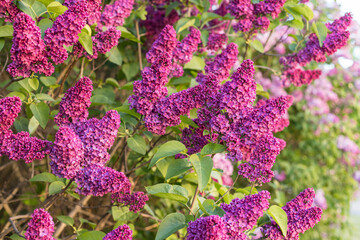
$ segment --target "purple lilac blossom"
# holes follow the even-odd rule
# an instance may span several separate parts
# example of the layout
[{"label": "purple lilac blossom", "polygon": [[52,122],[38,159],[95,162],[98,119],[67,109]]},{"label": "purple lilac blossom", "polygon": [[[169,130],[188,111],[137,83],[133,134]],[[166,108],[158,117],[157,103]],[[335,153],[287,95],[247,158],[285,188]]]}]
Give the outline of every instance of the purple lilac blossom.
[{"label": "purple lilac blossom", "polygon": [[199,218],[195,221],[190,221],[187,230],[187,240],[228,240],[228,237],[226,235],[226,227],[225,223],[222,218],[216,215],[212,215],[212,216],[203,217]]},{"label": "purple lilac blossom", "polygon": [[13,44],[10,52],[11,54],[11,59],[13,62],[8,66],[7,70],[12,77],[22,76],[23,77],[29,77],[33,73],[42,73],[49,76],[54,72],[54,67],[48,60],[44,42],[41,38],[41,32],[40,28],[36,26],[35,22],[28,14],[22,13],[17,14],[14,20],[13,27],[14,27],[13,38]]},{"label": "purple lilac blossom", "polygon": [[221,49],[225,48],[228,41],[228,38],[226,34],[216,33],[210,33],[208,39],[207,46],[206,44],[206,49],[210,51],[211,52],[216,52],[220,49]]},{"label": "purple lilac blossom", "polygon": [[113,193],[111,196],[113,204],[114,202],[121,203],[125,206],[129,206],[129,210],[135,213],[139,211],[145,206],[147,200],[148,201],[149,200],[148,196],[142,192],[136,192],[131,194],[127,194]]},{"label": "purple lilac blossom", "polygon": [[125,224],[118,227],[107,234],[106,235],[103,239],[104,240],[132,240],[132,231],[129,226]]},{"label": "purple lilac blossom", "polygon": [[88,15],[87,8],[87,1],[83,0],[79,0],[70,5],[67,11],[63,14],[57,17],[52,27],[46,30],[44,40],[46,44],[49,55],[55,64],[59,64],[65,61],[68,57],[67,51],[63,46],[71,46],[78,42],[78,35],[86,24],[86,20]]},{"label": "purple lilac blossom", "polygon": [[20,98],[16,97],[7,97],[0,100],[0,155],[6,155],[13,160],[17,160],[24,159],[26,163],[29,163],[36,159],[40,159],[44,158],[46,153],[47,155],[50,151],[51,142],[44,140],[37,139],[36,137],[30,137],[30,134],[27,132],[20,132],[15,134],[9,129],[14,122],[18,114],[21,110],[21,102]]},{"label": "purple lilac blossom", "polygon": [[[88,0],[86,5],[87,9],[86,8],[87,14],[87,20],[86,20],[89,25],[92,25],[98,22],[100,18],[101,14],[102,7],[101,4],[102,1],[100,0]],[[69,7],[74,4],[78,1],[83,1],[81,0],[65,0],[63,5]]]},{"label": "purple lilac blossom", "polygon": [[131,185],[124,173],[115,170],[111,168],[98,165],[94,164],[80,170],[77,174],[75,181],[79,188],[75,191],[80,194],[85,195],[103,196],[103,194],[120,192],[125,194],[130,192],[130,187]]},{"label": "purple lilac blossom", "polygon": [[5,21],[8,22],[13,22],[18,14],[20,13],[20,11],[15,4],[13,0],[3,0],[0,6],[0,18],[5,18]]},{"label": "purple lilac blossom", "polygon": [[98,23],[98,27],[101,31],[102,27],[116,27],[121,26],[124,24],[125,18],[129,17],[134,5],[134,0],[117,0],[112,4],[105,5],[105,6]]},{"label": "purple lilac blossom", "polygon": [[28,228],[25,233],[25,236],[26,240],[54,240],[56,239],[52,236],[54,232],[54,224],[53,219],[49,213],[43,209],[39,208],[40,209],[35,209],[32,215],[32,217],[28,224]]},{"label": "purple lilac blossom", "polygon": [[272,222],[273,223],[264,225],[262,231],[266,237],[272,240],[288,239],[292,239],[296,240],[299,239],[299,234],[304,232],[310,228],[311,228],[320,221],[322,212],[321,208],[317,207],[311,207],[314,201],[315,193],[313,189],[309,188],[300,193],[297,197],[286,204],[282,209],[287,213],[288,219],[288,226],[287,233],[286,237],[283,236],[281,231],[278,225],[277,225],[273,219]]},{"label": "purple lilac blossom", "polygon": [[226,213],[222,218],[226,224],[227,234],[229,235],[229,239],[247,239],[243,237],[245,231],[253,228],[257,223],[258,218],[262,216],[265,210],[269,208],[269,204],[270,194],[268,191],[262,191],[257,194],[249,195],[242,199],[236,198],[232,200],[229,204],[222,203],[221,207]]},{"label": "purple lilac blossom", "polygon": [[87,119],[88,115],[88,111],[87,109],[91,104],[90,100],[91,96],[91,93],[93,89],[91,80],[87,77],[83,77],[76,83],[74,87],[70,88],[65,94],[60,103],[59,108],[59,113],[54,117],[55,122],[59,125],[68,124],[74,122],[83,121]]}]

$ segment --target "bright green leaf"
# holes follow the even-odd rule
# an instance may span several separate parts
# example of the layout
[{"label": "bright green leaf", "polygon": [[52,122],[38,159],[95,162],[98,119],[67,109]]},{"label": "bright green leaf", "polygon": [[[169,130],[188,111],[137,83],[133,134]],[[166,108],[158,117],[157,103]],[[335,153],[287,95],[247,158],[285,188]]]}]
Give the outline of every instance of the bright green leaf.
[{"label": "bright green leaf", "polygon": [[12,91],[14,92],[10,92],[7,96],[7,97],[18,96],[23,102],[26,98],[26,97],[22,92]]},{"label": "bright green leaf", "polygon": [[188,193],[186,189],[178,185],[172,185],[165,183],[160,183],[162,184],[158,184],[151,186],[145,187],[147,192],[152,195],[162,198],[172,199],[173,200],[181,202],[185,204],[188,200]]},{"label": "bright green leaf", "polygon": [[256,39],[252,41],[249,43],[249,45],[258,51],[262,53],[264,52],[264,48],[262,44],[259,40]]},{"label": "bright green leaf", "polygon": [[86,34],[86,30],[78,34],[80,43],[84,48],[89,55],[93,55],[93,42],[91,37],[92,36],[87,33]]},{"label": "bright green leaf", "polygon": [[116,29],[121,31],[121,37],[124,38],[128,39],[135,42],[140,42],[131,32],[124,27],[120,26],[119,25]]},{"label": "bright green leaf", "polygon": [[162,221],[157,232],[155,240],[161,240],[165,239],[177,231],[185,227],[186,225],[186,220],[184,215],[180,213],[172,213],[168,215],[162,220]]},{"label": "bright green leaf", "polygon": [[177,22],[176,28],[176,32],[179,33],[188,28],[194,25],[196,20],[193,18],[194,19],[183,18],[181,19]]},{"label": "bright green leaf", "polygon": [[210,179],[211,173],[213,166],[213,161],[211,157],[206,156],[199,158],[199,156],[195,154],[194,154],[190,156],[190,159],[189,159],[195,170],[198,176],[199,188],[201,192],[204,189],[208,183]]},{"label": "bright green leaf", "polygon": [[64,13],[68,8],[65,6],[63,6],[60,2],[54,1],[52,2],[47,5],[47,10],[50,12],[54,13],[59,14],[59,15]]},{"label": "bright green leaf", "polygon": [[45,32],[47,29],[52,27],[53,23],[50,19],[46,18],[45,18],[41,20],[40,21],[38,24],[38,26],[41,30],[42,37],[44,37],[45,33]]},{"label": "bright green leaf", "polygon": [[4,26],[0,26],[0,37],[12,37],[13,35],[13,26],[11,25],[6,25]]},{"label": "bright green leaf", "polygon": [[109,58],[109,61],[119,66],[123,65],[122,64],[122,60],[123,61],[122,55],[118,48],[117,47],[116,45],[115,47],[113,47],[110,51],[105,54],[105,56]]},{"label": "bright green leaf", "polygon": [[5,40],[4,39],[0,39],[0,53],[3,48],[5,44]]},{"label": "bright green leaf", "polygon": [[226,149],[227,148],[223,145],[214,143],[209,143],[205,145],[202,149],[200,153],[202,155],[209,155],[217,153],[221,153],[225,151]]},{"label": "bright green leaf", "polygon": [[206,199],[202,204],[199,200],[198,202],[201,209],[201,210],[209,215],[217,215],[221,217],[225,214],[225,211],[216,205],[214,200],[210,199]]},{"label": "bright green leaf", "polygon": [[286,212],[280,207],[276,205],[274,205],[270,207],[267,212],[275,221],[279,226],[284,236],[288,235],[287,234],[287,230],[288,218]]},{"label": "bright green leaf", "polygon": [[39,123],[42,128],[45,129],[46,126],[49,119],[50,111],[48,105],[43,102],[38,102],[40,103],[34,103],[30,104],[30,109],[36,119]]},{"label": "bright green leaf", "polygon": [[93,229],[95,229],[96,225],[96,224],[86,219],[82,218],[79,219],[82,224],[85,223],[86,223]]},{"label": "bright green leaf", "polygon": [[39,123],[36,119],[34,115],[30,120],[29,122],[28,129],[30,134],[33,134],[37,129],[39,125]]},{"label": "bright green leaf", "polygon": [[39,82],[37,78],[33,77],[35,78],[30,78],[29,77],[28,82],[30,86],[33,90],[37,90],[39,86]]},{"label": "bright green leaf", "polygon": [[106,234],[104,232],[98,231],[86,231],[88,232],[81,233],[78,237],[79,240],[102,240],[105,236]]},{"label": "bright green leaf", "polygon": [[54,77],[40,77],[40,81],[47,87],[51,86],[56,84],[56,78]]},{"label": "bright green leaf", "polygon": [[196,128],[200,127],[191,119],[186,115],[182,115],[181,117],[180,115],[181,122],[189,125],[195,128]]},{"label": "bright green leaf", "polygon": [[56,176],[50,173],[44,172],[45,173],[41,173],[36,175],[29,180],[31,182],[52,182],[56,181]]},{"label": "bright green leaf", "polygon": [[127,139],[127,143],[130,149],[134,150],[134,151],[139,153],[143,155],[145,155],[147,151],[149,148],[148,144],[145,142],[144,138],[139,135],[134,135],[134,136]]},{"label": "bright green leaf", "polygon": [[312,28],[315,33],[317,36],[319,41],[320,47],[322,47],[323,43],[327,36],[327,32],[328,30],[325,24],[320,22],[315,23],[314,21],[312,24]]},{"label": "bright green leaf", "polygon": [[191,60],[189,61],[191,62],[189,62],[184,65],[184,69],[189,69],[196,70],[200,71],[204,69],[205,65],[205,64],[204,60],[200,57],[196,56],[193,56]]},{"label": "bright green leaf", "polygon": [[49,186],[49,195],[53,195],[61,192],[62,190],[65,186],[65,184],[61,181],[56,181],[52,182]]},{"label": "bright green leaf", "polygon": [[52,97],[47,94],[41,93],[35,95],[38,100],[47,101],[55,101]]},{"label": "bright green leaf", "polygon": [[186,146],[182,143],[178,141],[172,140],[160,146],[160,147],[156,153],[151,160],[150,165],[149,163],[149,168],[153,166],[160,160],[166,157],[173,156],[179,153],[183,152],[187,150]]},{"label": "bright green leaf", "polygon": [[61,222],[67,225],[72,226],[74,225],[74,219],[68,216],[65,216],[61,215],[56,217],[58,218],[57,219]]},{"label": "bright green leaf", "polygon": [[131,211],[130,212],[128,207],[123,207],[113,206],[111,211],[112,213],[113,219],[116,221],[131,221],[135,219],[139,216],[139,213],[135,213]]}]

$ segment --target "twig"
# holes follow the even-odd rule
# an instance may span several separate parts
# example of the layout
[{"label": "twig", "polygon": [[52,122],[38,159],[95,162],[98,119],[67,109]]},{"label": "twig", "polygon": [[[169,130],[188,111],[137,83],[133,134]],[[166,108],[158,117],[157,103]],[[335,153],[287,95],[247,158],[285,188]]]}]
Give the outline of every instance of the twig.
[{"label": "twig", "polygon": [[84,68],[85,60],[85,56],[82,60],[82,62],[80,72],[80,78],[84,77],[83,76]]},{"label": "twig", "polygon": [[9,223],[10,221],[11,225],[13,228],[16,234],[17,234],[21,237],[24,238],[26,237],[22,235],[17,228],[16,225],[10,217],[9,219]]},{"label": "twig", "polygon": [[232,186],[216,201],[216,205],[222,198],[225,198],[223,197],[229,193],[229,191],[233,189],[235,184],[239,177],[239,176],[238,174]]},{"label": "twig", "polygon": [[198,194],[199,194],[199,187],[197,186],[193,199],[190,207],[190,211],[193,212],[193,207],[194,209],[196,199]]},{"label": "twig", "polygon": [[142,61],[141,44],[140,39],[139,28],[139,24],[137,20],[135,23],[135,24],[137,36],[138,41],[137,45],[138,47],[138,51],[139,63],[140,69],[142,72],[143,68]]}]

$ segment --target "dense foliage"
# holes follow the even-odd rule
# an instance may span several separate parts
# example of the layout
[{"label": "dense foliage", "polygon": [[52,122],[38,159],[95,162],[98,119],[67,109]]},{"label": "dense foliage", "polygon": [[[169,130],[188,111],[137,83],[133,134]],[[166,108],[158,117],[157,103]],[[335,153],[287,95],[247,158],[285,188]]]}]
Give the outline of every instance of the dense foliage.
[{"label": "dense foliage", "polygon": [[342,16],[334,6],[321,0],[153,0],[145,1],[123,0],[4,0],[0,8],[0,52],[2,68],[0,79],[0,186],[1,238],[22,239],[174,239],[213,240],[270,239],[342,239],[351,230],[347,219],[350,201],[360,182],[359,114],[360,68],[355,55],[358,50],[357,26],[349,12]]}]

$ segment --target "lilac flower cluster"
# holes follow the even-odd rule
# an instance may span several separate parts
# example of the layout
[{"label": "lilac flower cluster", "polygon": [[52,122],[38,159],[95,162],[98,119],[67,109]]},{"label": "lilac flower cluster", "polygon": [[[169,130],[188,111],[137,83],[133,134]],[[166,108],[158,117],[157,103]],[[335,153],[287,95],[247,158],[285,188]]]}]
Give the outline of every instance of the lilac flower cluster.
[{"label": "lilac flower cluster", "polygon": [[50,152],[50,148],[51,142],[44,140],[37,139],[36,137],[30,137],[29,132],[20,132],[15,134],[9,129],[15,120],[21,110],[21,102],[20,98],[16,97],[7,97],[0,100],[0,155],[6,155],[13,160],[17,160],[24,159],[26,163],[29,163],[36,159],[41,159]]},{"label": "lilac flower cluster", "polygon": [[11,50],[11,59],[13,62],[8,66],[7,70],[13,78],[17,76],[29,77],[32,72],[39,73],[43,73],[49,77],[54,71],[54,67],[48,60],[44,42],[41,38],[41,33],[40,28],[36,26],[35,22],[30,16],[26,14],[21,12],[16,15],[13,25],[14,29],[13,38],[13,44]]},{"label": "lilac flower cluster", "polygon": [[238,21],[233,27],[235,31],[238,31],[255,33],[259,30],[262,32],[268,29],[271,21],[265,15],[270,15],[275,19],[280,13],[282,8],[286,1],[284,0],[265,0],[258,3],[252,4],[251,0],[231,0],[227,7],[227,8],[231,15],[235,17]]},{"label": "lilac flower cluster", "polygon": [[[102,1],[100,0],[87,0],[89,1],[86,1],[87,17],[86,20],[87,24],[92,25],[98,22],[100,18],[101,14],[102,7],[101,4]],[[63,5],[69,7],[74,4],[78,1],[83,1],[81,0],[65,0]]]},{"label": "lilac flower cluster", "polygon": [[311,228],[320,221],[322,212],[321,208],[317,207],[312,207],[314,196],[315,198],[315,193],[313,189],[309,188],[300,193],[297,197],[286,204],[282,209],[287,213],[288,219],[288,224],[287,233],[286,237],[283,236],[281,231],[278,225],[273,220],[271,224],[264,225],[262,231],[266,237],[273,240],[286,239],[292,239],[296,240],[299,239],[299,234],[304,232],[310,228]]},{"label": "lilac flower cluster", "polygon": [[107,151],[111,148],[116,137],[120,123],[120,115],[114,110],[109,110],[101,120],[95,118],[87,119],[92,89],[92,83],[89,78],[85,77],[77,82],[74,87],[68,90],[60,103],[59,112],[55,117],[55,121],[60,127],[55,136],[54,145],[50,154],[51,161],[50,163],[53,173],[58,176],[70,179],[74,179],[78,186],[77,192],[84,195],[102,196],[108,193],[116,193],[117,198],[121,198],[123,194],[126,195],[123,199],[127,204],[134,204],[131,208],[137,211],[144,206],[147,196],[142,193],[137,193],[130,195],[130,189],[131,185],[124,173],[116,171],[111,168],[105,166],[106,162],[110,159],[110,155]]},{"label": "lilac flower cluster", "polygon": [[52,27],[46,30],[44,40],[46,44],[49,55],[55,64],[59,64],[65,61],[68,57],[67,51],[63,46],[71,46],[78,42],[78,35],[86,24],[86,20],[88,15],[87,6],[87,1],[80,0],[74,2],[68,6],[68,10],[63,14],[57,17]]},{"label": "lilac flower cluster", "polygon": [[225,211],[225,215],[222,218],[216,215],[200,218],[195,221],[189,222],[187,239],[190,240],[236,240],[245,240],[247,239],[245,231],[253,228],[256,224],[258,218],[262,216],[264,211],[269,207],[270,194],[266,191],[259,192],[261,193],[246,196],[242,199],[233,199],[230,204],[221,203],[221,208]]},{"label": "lilac flower cluster", "polygon": [[[297,53],[295,53],[289,56],[283,57],[280,59],[280,63],[285,66],[285,70],[283,74],[286,82],[289,81],[296,86],[300,86],[302,85],[311,83],[313,80],[318,78],[321,74],[321,70],[302,70],[300,67],[306,66],[310,61],[322,62],[326,62],[326,55],[330,55],[334,54],[337,50],[345,46],[350,35],[350,32],[346,30],[350,25],[352,21],[352,17],[349,12],[342,17],[336,20],[332,23],[328,23],[326,26],[331,33],[327,34],[322,47],[320,46],[318,38],[315,33],[310,34],[309,39],[305,47]],[[287,85],[286,83],[283,85]]]},{"label": "lilac flower cluster", "polygon": [[134,0],[116,0],[113,4],[109,4],[105,5],[104,10],[101,15],[100,19],[98,23],[98,27],[100,30],[104,27],[108,27],[106,28],[113,27],[122,26],[124,23],[125,18],[129,17],[130,14],[133,8],[134,2]]},{"label": "lilac flower cluster", "polygon": [[1,5],[0,8],[0,18],[5,18],[5,21],[9,22],[13,22],[15,18],[20,12],[20,11],[15,4],[13,0],[4,0]]},{"label": "lilac flower cluster", "polygon": [[214,33],[210,33],[208,39],[207,46],[206,44],[206,49],[212,52],[216,52],[220,49],[224,49],[225,48],[228,41],[228,38],[226,34]]},{"label": "lilac flower cluster", "polygon": [[104,240],[132,240],[132,231],[129,226],[125,224],[120,226],[107,234],[106,235],[103,239]]},{"label": "lilac flower cluster", "polygon": [[26,232],[25,231],[25,236],[26,240],[54,240],[56,239],[52,236],[54,232],[54,224],[53,219],[49,213],[43,209],[39,208],[41,209],[35,209],[32,215],[32,217],[28,224],[28,228]]},{"label": "lilac flower cluster", "polygon": [[134,192],[136,193],[128,194],[122,194],[116,193],[112,194],[111,198],[113,199],[112,202],[116,202],[121,203],[125,206],[129,206],[129,210],[136,213],[137,212],[143,208],[148,200],[149,200],[148,196],[146,195],[142,192]]}]

